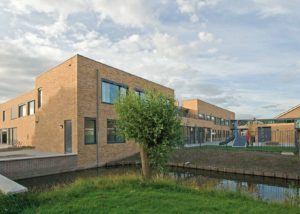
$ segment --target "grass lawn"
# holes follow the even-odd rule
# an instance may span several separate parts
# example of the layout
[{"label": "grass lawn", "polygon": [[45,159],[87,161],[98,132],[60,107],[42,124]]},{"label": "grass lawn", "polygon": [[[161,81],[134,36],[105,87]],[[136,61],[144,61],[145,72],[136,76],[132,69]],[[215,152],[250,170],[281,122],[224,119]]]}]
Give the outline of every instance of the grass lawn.
[{"label": "grass lawn", "polygon": [[273,204],[255,200],[239,193],[231,193],[219,191],[205,190],[200,190],[192,186],[189,187],[184,184],[179,184],[174,181],[168,180],[156,180],[152,182],[144,182],[136,175],[130,175],[126,176],[110,176],[79,180],[70,185],[56,187],[52,190],[47,192],[31,192],[14,196],[0,196],[0,213],[165,213],[254,213],[282,213],[286,214],[291,213],[300,213],[299,209],[294,207],[290,208],[283,205]]}]

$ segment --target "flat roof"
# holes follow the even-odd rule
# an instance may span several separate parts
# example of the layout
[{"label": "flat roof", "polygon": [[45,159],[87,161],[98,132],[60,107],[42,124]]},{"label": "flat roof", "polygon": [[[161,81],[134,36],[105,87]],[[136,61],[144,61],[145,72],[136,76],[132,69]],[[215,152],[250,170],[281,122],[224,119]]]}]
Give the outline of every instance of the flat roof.
[{"label": "flat roof", "polygon": [[232,111],[216,105],[214,104],[212,104],[206,101],[202,100],[198,98],[193,98],[195,99],[188,99],[182,100],[182,102],[187,101],[200,101],[212,106],[222,109],[226,111],[228,111],[235,114],[236,113]]}]

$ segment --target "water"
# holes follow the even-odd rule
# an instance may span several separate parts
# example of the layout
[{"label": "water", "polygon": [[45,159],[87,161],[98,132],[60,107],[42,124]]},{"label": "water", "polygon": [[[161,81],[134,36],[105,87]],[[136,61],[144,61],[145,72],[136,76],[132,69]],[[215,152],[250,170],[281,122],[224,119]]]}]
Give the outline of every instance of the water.
[{"label": "water", "polygon": [[[300,196],[300,183],[296,181],[261,177],[257,176],[246,176],[234,174],[199,170],[185,170],[170,168],[169,176],[179,181],[184,181],[191,182],[201,187],[210,188],[221,190],[226,190],[236,192],[245,192],[256,198],[266,201],[282,202],[288,199],[295,198]],[[109,175],[125,175],[129,173],[140,173],[140,169],[136,167],[118,168],[97,168],[79,171],[46,176],[27,179],[19,180],[17,182],[27,187],[31,190],[42,191],[59,184],[67,184],[72,182],[79,178],[88,178]]]},{"label": "water", "polygon": [[243,192],[247,193],[255,198],[265,201],[279,202],[283,202],[289,199],[294,199],[300,196],[300,183],[297,181],[281,179],[270,178],[258,176],[251,176],[235,174],[209,171],[197,170],[176,170],[171,173],[178,180],[183,180],[192,182],[198,186],[212,188],[220,190],[225,190],[235,192]]}]

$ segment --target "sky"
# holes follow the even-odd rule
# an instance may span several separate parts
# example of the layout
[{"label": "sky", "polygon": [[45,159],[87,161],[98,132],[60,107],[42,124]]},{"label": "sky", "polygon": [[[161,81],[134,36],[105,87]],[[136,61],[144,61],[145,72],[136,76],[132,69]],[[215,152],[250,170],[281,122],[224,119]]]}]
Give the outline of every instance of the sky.
[{"label": "sky", "polygon": [[300,103],[300,0],[239,0],[95,0],[0,0],[0,104],[20,94],[33,89],[35,77],[76,54],[80,54],[93,59],[174,89],[178,100],[198,98],[235,112],[238,119],[270,118]]}]

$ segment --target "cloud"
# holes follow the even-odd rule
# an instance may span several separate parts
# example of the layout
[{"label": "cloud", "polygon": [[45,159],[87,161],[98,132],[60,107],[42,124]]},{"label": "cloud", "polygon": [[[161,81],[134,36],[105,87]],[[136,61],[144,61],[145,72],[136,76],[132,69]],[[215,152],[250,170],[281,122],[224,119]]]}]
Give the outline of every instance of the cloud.
[{"label": "cloud", "polygon": [[6,10],[7,10],[14,14],[21,15],[25,14],[29,14],[32,12],[39,12],[43,13],[52,14],[53,16],[57,16],[57,15],[65,17],[69,16],[70,14],[78,12],[83,10],[87,8],[86,6],[86,2],[81,0],[72,0],[72,2],[67,1],[55,0],[48,1],[40,0],[12,0],[8,1]]},{"label": "cloud", "polygon": [[254,0],[254,2],[259,9],[260,11],[261,16],[265,18],[270,17],[281,15],[285,15],[290,13],[291,12],[288,7],[285,6],[283,2],[284,1],[274,0]]},{"label": "cloud", "polygon": [[104,20],[109,19],[113,21],[114,23],[119,24],[125,26],[134,27],[138,27],[140,28],[144,26],[144,24],[150,21],[150,17],[145,8],[144,5],[146,2],[139,0],[129,0],[125,1],[121,0],[93,0],[92,3],[91,7],[99,14],[98,17],[100,21],[100,22]]},{"label": "cloud", "polygon": [[212,42],[214,41],[214,37],[213,34],[205,32],[199,32],[198,35],[198,39],[199,37],[200,41],[207,42]]},{"label": "cloud", "polygon": [[177,0],[176,2],[178,6],[178,8],[181,13],[189,15],[190,19],[192,22],[196,22],[199,21],[199,16],[198,14],[200,10],[206,7],[212,7],[216,5],[219,1],[217,0]]},{"label": "cloud", "polygon": [[[272,117],[281,111],[299,103],[298,95],[300,91],[299,83],[299,39],[296,35],[300,33],[297,24],[300,20],[295,8],[299,8],[294,1],[252,1],[240,3],[230,0],[226,1],[166,0],[141,1],[135,0],[124,1],[118,0],[76,0],[71,3],[67,1],[20,0],[0,1],[0,102],[4,101],[32,88],[36,76],[75,54],[78,53],[153,81],[174,88],[178,99],[199,98],[234,111],[238,114],[245,114],[258,117]],[[284,15],[287,17],[278,22],[275,17]],[[280,11],[279,6],[285,10]],[[266,10],[272,8],[271,12]]]}]

